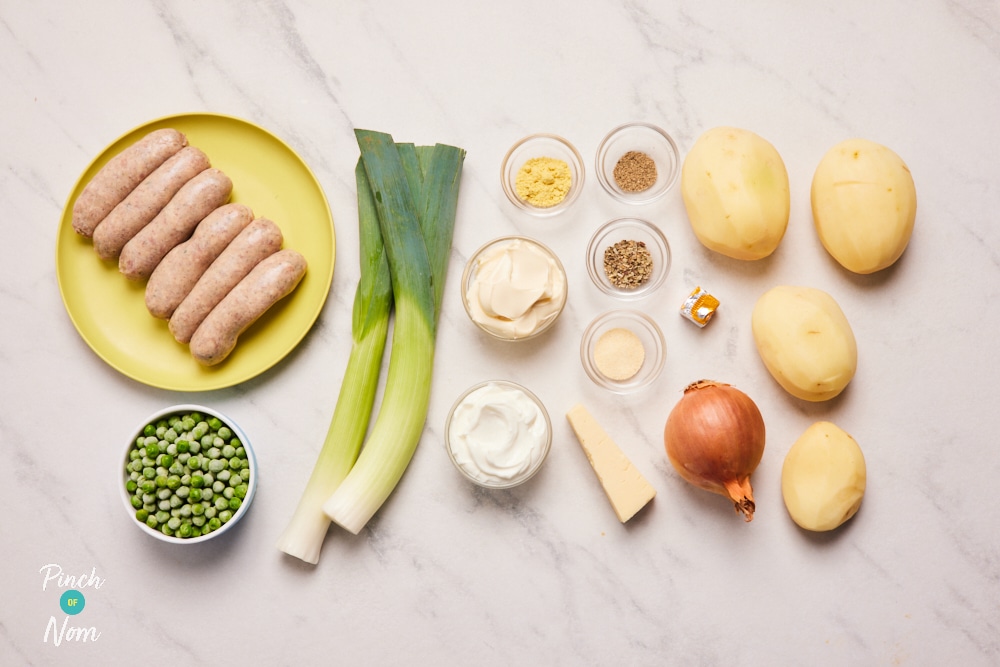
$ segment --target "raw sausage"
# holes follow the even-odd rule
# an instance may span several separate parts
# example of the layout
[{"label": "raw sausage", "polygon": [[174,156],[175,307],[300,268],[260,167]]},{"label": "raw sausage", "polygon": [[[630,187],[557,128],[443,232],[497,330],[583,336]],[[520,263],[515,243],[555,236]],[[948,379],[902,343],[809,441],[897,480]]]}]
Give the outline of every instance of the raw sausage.
[{"label": "raw sausage", "polygon": [[253,211],[243,204],[231,203],[216,209],[198,224],[191,238],[170,251],[157,266],[148,280],[145,291],[145,303],[151,315],[167,320],[211,264],[229,244],[253,219]]},{"label": "raw sausage", "polygon": [[188,343],[198,327],[209,313],[260,261],[281,249],[283,237],[278,226],[267,218],[257,218],[241,232],[209,267],[170,317],[169,329],[179,343]]},{"label": "raw sausage", "polygon": [[148,278],[166,254],[172,249],[189,238],[197,225],[210,213],[229,199],[233,185],[231,179],[218,169],[211,168],[202,172],[185,184],[155,218],[138,232],[124,247],[119,258],[119,270],[129,280],[142,280]]},{"label": "raw sausage", "polygon": [[306,259],[295,250],[286,249],[269,256],[256,265],[209,314],[197,329],[190,343],[190,352],[199,363],[210,366],[220,363],[232,352],[239,336],[277,302],[292,292],[306,273]]},{"label": "raw sausage", "polygon": [[74,203],[72,214],[72,226],[77,233],[85,237],[91,237],[99,223],[141,182],[170,157],[187,145],[187,138],[177,130],[166,128],[151,132],[116,155],[98,171],[81,192]]},{"label": "raw sausage", "polygon": [[93,246],[99,257],[104,260],[117,259],[126,243],[153,220],[183,186],[197,175],[210,167],[209,158],[197,147],[187,146],[171,157],[144,180],[98,224],[93,233]]}]

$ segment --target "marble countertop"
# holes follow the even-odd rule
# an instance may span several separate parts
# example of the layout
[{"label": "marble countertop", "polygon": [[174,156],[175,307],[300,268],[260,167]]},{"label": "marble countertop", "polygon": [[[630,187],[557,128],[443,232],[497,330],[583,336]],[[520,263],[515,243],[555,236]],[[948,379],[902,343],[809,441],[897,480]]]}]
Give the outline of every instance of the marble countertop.
[{"label": "marble countertop", "polygon": [[[0,5],[3,245],[0,267],[0,506],[0,661],[7,665],[189,664],[694,665],[996,665],[1000,660],[1000,525],[994,504],[1000,472],[997,329],[1000,325],[1000,168],[1000,8],[986,0],[730,4],[728,10],[691,1],[510,2],[171,2],[155,1]],[[237,386],[205,392],[174,392],[131,380],[104,363],[81,338],[63,306],[54,263],[61,213],[80,174],[106,146],[133,127],[167,115],[201,111],[238,116],[268,129],[294,149],[317,175],[336,221],[336,266],[329,299],[301,346],[273,368]],[[276,550],[327,429],[348,355],[352,293],[359,275],[353,128],[385,130],[401,141],[451,143],[467,150],[429,411],[420,446],[395,493],[358,536],[331,528],[318,566],[308,566]],[[791,220],[781,247],[766,261],[741,262],[713,254],[696,242],[676,188],[657,204],[628,209],[602,192],[592,169],[598,143],[611,128],[635,119],[667,128],[685,154],[702,131],[722,124],[751,129],[771,141],[784,158],[791,184]],[[216,407],[238,420],[256,445],[262,480],[250,513],[234,531],[206,545],[181,549],[152,540],[130,526],[113,480],[131,426],[162,406],[191,401]],[[657,320],[667,340],[667,366],[653,387],[622,397],[597,388],[580,367],[579,338],[591,318],[618,305],[589,284],[584,258],[588,237],[605,220],[635,214],[657,223],[674,251],[669,276],[655,296],[633,304]],[[856,135],[885,144],[904,157],[917,183],[919,206],[912,242],[895,267],[868,277],[849,274],[827,256],[812,227],[808,188],[818,160],[835,143]],[[685,384],[706,377],[731,383],[755,398],[767,423],[767,448],[753,479],[758,513],[745,525],[725,500],[684,484],[665,458],[661,429]],[[845,394],[816,405],[789,397],[768,375],[754,347],[749,316],[757,296],[776,284],[809,284],[834,295],[851,321],[859,346],[859,371]],[[552,416],[555,442],[543,470],[525,486],[500,492],[473,488],[452,468],[442,443],[443,424],[453,400],[470,385],[495,377],[521,382],[539,396]],[[571,298],[556,327],[537,340],[510,346],[486,339],[467,319],[457,290],[463,264],[485,240],[517,232],[555,249],[567,268]],[[791,522],[779,492],[782,459],[793,441],[816,420],[832,420],[857,438],[866,456],[869,488],[858,516],[834,533],[807,534]],[[587,160],[585,190],[571,211],[546,221],[525,216],[505,199],[499,183],[500,160],[515,140],[535,132],[556,132],[574,143]],[[563,415],[576,403],[585,404],[658,491],[652,504],[626,525],[619,524]],[[723,300],[717,317],[702,330],[678,316],[680,302],[698,284]],[[75,584],[86,598],[86,611],[68,618],[59,608],[60,594]],[[47,629],[66,620],[87,632],[55,644]]]}]

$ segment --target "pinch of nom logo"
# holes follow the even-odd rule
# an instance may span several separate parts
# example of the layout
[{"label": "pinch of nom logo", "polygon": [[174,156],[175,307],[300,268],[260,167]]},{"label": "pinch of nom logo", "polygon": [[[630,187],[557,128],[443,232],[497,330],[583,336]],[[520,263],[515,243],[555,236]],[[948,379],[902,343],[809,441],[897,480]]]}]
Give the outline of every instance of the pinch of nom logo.
[{"label": "pinch of nom logo", "polygon": [[42,591],[52,588],[60,590],[59,603],[62,618],[60,622],[54,613],[48,620],[43,637],[43,643],[51,643],[58,648],[63,641],[78,642],[96,642],[101,635],[97,628],[71,624],[70,619],[76,617],[83,612],[86,606],[86,599],[81,589],[99,589],[106,581],[98,576],[95,567],[89,572],[76,575],[65,573],[59,564],[51,563],[40,568],[39,573],[42,577]]}]

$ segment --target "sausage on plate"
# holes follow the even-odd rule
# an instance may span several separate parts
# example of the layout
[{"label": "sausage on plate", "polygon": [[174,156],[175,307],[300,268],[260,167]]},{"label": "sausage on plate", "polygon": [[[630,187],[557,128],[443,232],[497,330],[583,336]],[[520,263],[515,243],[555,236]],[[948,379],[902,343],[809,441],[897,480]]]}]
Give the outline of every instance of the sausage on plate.
[{"label": "sausage on plate", "polygon": [[258,218],[245,228],[226,248],[208,268],[171,315],[168,328],[178,342],[188,343],[198,327],[209,313],[260,261],[280,250],[283,240],[282,233],[276,224],[267,218]]},{"label": "sausage on plate", "polygon": [[138,232],[123,248],[119,257],[119,271],[129,280],[140,280],[147,279],[166,254],[172,249],[189,238],[197,225],[210,213],[229,199],[233,185],[231,179],[218,169],[208,168],[186,183],[152,221]]},{"label": "sausage on plate", "polygon": [[292,292],[305,275],[307,263],[304,257],[295,250],[284,249],[266,258],[256,265],[247,276],[242,279],[209,314],[197,329],[190,342],[190,352],[198,362],[207,366],[213,366],[224,360],[236,346],[238,337],[276,303]]},{"label": "sausage on plate", "polygon": [[216,209],[198,224],[191,238],[170,251],[157,266],[148,280],[145,291],[145,302],[150,314],[161,319],[169,319],[179,304],[184,299],[211,264],[229,244],[253,219],[253,211],[241,203],[230,203]]},{"label": "sausage on plate", "polygon": [[77,233],[85,237],[91,237],[99,223],[148,176],[168,159],[188,144],[184,134],[174,129],[166,128],[151,132],[110,159],[86,185],[74,203],[72,214],[72,226]]},{"label": "sausage on plate", "polygon": [[103,261],[117,259],[127,242],[154,219],[182,187],[193,178],[210,167],[209,158],[197,147],[187,146],[171,157],[146,178],[98,224],[92,235],[94,250]]}]

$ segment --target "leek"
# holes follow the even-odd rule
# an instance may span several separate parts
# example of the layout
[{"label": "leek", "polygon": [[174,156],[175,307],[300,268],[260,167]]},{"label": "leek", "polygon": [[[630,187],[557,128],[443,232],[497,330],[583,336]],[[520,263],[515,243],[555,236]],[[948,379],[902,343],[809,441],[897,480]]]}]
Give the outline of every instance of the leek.
[{"label": "leek", "polygon": [[361,452],[350,472],[322,506],[327,516],[348,531],[357,535],[395,489],[419,444],[428,411],[434,358],[435,338],[455,220],[464,149],[441,145],[417,148],[405,144],[397,145],[388,134],[356,129],[362,160],[374,198],[391,278],[395,317],[386,384],[380,409]]},{"label": "leek", "polygon": [[352,315],[352,347],[335,409],[326,438],[306,487],[293,516],[277,543],[279,550],[312,564],[317,563],[331,521],[323,511],[323,504],[348,474],[357,459],[368,427],[376,393],[387,335],[392,301],[392,290],[390,276],[373,196],[360,159],[356,171],[360,242],[361,274],[355,294]]}]

